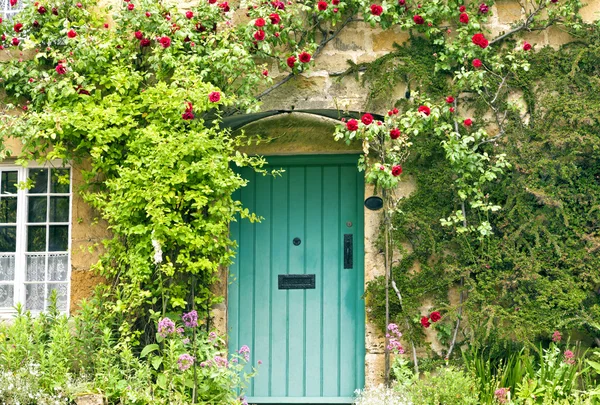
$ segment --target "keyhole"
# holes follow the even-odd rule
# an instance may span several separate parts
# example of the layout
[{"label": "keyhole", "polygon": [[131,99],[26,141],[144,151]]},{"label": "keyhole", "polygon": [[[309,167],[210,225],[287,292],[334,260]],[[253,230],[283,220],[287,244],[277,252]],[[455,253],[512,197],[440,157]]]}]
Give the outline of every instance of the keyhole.
[{"label": "keyhole", "polygon": [[297,237],[293,239],[293,242],[294,246],[299,246],[301,243],[301,239]]}]

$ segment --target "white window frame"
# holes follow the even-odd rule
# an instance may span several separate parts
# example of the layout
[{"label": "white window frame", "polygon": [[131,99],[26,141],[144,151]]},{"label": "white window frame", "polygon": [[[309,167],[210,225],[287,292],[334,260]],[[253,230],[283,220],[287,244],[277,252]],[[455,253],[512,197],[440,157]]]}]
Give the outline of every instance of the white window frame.
[{"label": "white window frame", "polygon": [[[13,304],[21,303],[25,309],[27,253],[28,200],[29,190],[17,188],[17,215],[16,238],[15,261],[15,272],[13,284]],[[69,315],[70,306],[71,284],[71,257],[72,251],[71,244],[72,240],[73,174],[73,170],[71,165],[64,165],[62,161],[51,161],[45,164],[38,164],[34,162],[30,162],[26,168],[22,166],[9,163],[0,163],[0,168],[3,171],[17,171],[18,184],[27,181],[27,174],[29,169],[69,169],[69,202],[68,225],[67,266],[67,274],[65,283],[67,284],[66,310],[62,313]],[[7,318],[11,318],[17,313],[14,307],[0,307],[0,319]],[[48,202],[54,194],[48,190],[44,195],[48,197]],[[34,311],[30,311],[34,316],[43,311]],[[43,225],[52,225],[52,222],[44,221]],[[43,283],[45,286],[51,282],[46,279]],[[59,193],[54,196],[65,196],[66,193]],[[46,256],[46,272],[48,265],[48,256]],[[53,253],[46,250],[46,255]],[[61,221],[60,225],[65,225]]]},{"label": "white window frame", "polygon": [[14,20],[15,16],[21,12],[24,8],[24,0],[19,0],[17,4],[14,7],[10,6],[10,0],[0,0],[0,16],[6,21],[10,21]]}]

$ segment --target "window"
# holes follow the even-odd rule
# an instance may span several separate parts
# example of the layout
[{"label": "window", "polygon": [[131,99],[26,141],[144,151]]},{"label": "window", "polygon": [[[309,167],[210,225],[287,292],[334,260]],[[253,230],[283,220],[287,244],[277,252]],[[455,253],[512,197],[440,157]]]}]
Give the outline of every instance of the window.
[{"label": "window", "polygon": [[0,16],[7,21],[9,21],[13,19],[15,15],[19,13],[23,9],[24,5],[24,1],[20,0],[13,6],[10,5],[10,0],[0,0]]},{"label": "window", "polygon": [[[70,241],[71,172],[69,168],[0,166],[0,313],[12,312],[15,304],[21,302],[26,310],[37,312],[47,309],[52,289],[57,291],[59,309],[64,312],[68,311],[69,297],[70,257],[69,253]],[[19,182],[27,182],[29,189],[18,189]]]}]

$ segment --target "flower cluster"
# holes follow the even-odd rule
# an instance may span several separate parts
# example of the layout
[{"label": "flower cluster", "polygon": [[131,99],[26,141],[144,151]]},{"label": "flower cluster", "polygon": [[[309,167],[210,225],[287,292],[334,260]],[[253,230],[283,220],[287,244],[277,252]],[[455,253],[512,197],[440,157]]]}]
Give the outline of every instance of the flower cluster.
[{"label": "flower cluster", "polygon": [[180,355],[177,361],[178,367],[180,371],[185,371],[189,369],[194,363],[195,359],[194,357],[186,353],[181,355]]},{"label": "flower cluster", "polygon": [[193,310],[188,313],[184,314],[183,313],[182,319],[184,323],[185,326],[189,328],[194,328],[198,326],[198,316],[197,311]]},{"label": "flower cluster", "polygon": [[398,325],[394,324],[395,323],[390,323],[387,328],[389,332],[385,335],[388,339],[388,344],[387,349],[391,351],[399,354],[403,354],[404,350],[399,340],[403,334],[399,330]]},{"label": "flower cluster", "polygon": [[499,388],[494,392],[494,396],[497,402],[501,404],[505,404],[509,402],[510,394],[510,388]]},{"label": "flower cluster", "polygon": [[420,322],[423,327],[428,328],[430,327],[432,322],[434,323],[439,321],[442,318],[440,312],[436,311],[433,311],[429,316],[429,317],[425,316],[421,317]]},{"label": "flower cluster", "polygon": [[575,354],[570,350],[565,350],[563,356],[564,354],[564,362],[569,365],[573,365],[576,363],[575,358]]},{"label": "flower cluster", "polygon": [[177,331],[175,323],[170,319],[170,318],[166,317],[160,320],[158,324],[158,334],[163,338],[175,333]]}]

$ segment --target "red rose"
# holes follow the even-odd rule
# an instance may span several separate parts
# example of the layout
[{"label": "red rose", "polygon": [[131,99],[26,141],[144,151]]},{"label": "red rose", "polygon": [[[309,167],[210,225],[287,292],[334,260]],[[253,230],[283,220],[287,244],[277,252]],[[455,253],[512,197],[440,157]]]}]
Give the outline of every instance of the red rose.
[{"label": "red rose", "polygon": [[469,118],[468,118],[464,120],[463,123],[465,126],[470,127],[472,124],[472,120]]},{"label": "red rose", "polygon": [[213,103],[219,102],[221,97],[220,92],[211,92],[208,97],[210,102],[214,102]]},{"label": "red rose", "polygon": [[75,32],[72,28],[71,30],[69,30],[67,34],[68,38],[75,38],[77,35],[76,30]]},{"label": "red rose", "polygon": [[40,25],[38,21],[36,20],[34,20],[32,24],[33,27],[35,28],[39,28]]},{"label": "red rose", "polygon": [[484,3],[481,3],[479,7],[479,11],[481,14],[485,14],[489,11],[489,7]]},{"label": "red rose", "polygon": [[59,62],[55,68],[55,71],[60,75],[62,75],[66,73],[67,71],[66,67],[60,63]]},{"label": "red rose", "polygon": [[12,45],[14,46],[18,46],[20,41],[19,40],[18,38],[12,38]]},{"label": "red rose", "polygon": [[104,28],[107,29],[109,28],[109,24],[108,23],[104,23]]},{"label": "red rose", "polygon": [[402,167],[400,165],[396,165],[392,167],[392,175],[396,177],[400,175],[402,172]]},{"label": "red rose", "polygon": [[311,56],[310,54],[306,52],[303,52],[298,55],[298,59],[303,63],[307,63],[310,62],[311,58]]},{"label": "red rose", "polygon": [[423,105],[418,108],[418,112],[421,113],[426,114],[424,115],[429,116],[431,111],[429,107],[424,105]]},{"label": "red rose", "polygon": [[279,23],[281,20],[280,16],[276,13],[273,13],[269,15],[270,20],[272,24],[279,24]]},{"label": "red rose", "polygon": [[397,108],[393,108],[392,113],[395,115],[399,113],[399,110]]},{"label": "red rose", "polygon": [[413,21],[417,24],[420,25],[424,23],[424,20],[422,16],[418,15],[414,15],[413,17]]},{"label": "red rose", "polygon": [[82,3],[78,3],[80,2],[76,3],[76,7],[78,8],[82,8],[83,7]]},{"label": "red rose", "polygon": [[146,12],[145,15],[148,19],[149,18],[151,17],[151,13],[150,12]]},{"label": "red rose", "polygon": [[218,7],[220,7],[223,11],[224,12],[229,12],[230,10],[230,6],[229,8],[228,2],[224,2],[219,4],[218,3]]},{"label": "red rose", "polygon": [[423,316],[422,318],[421,316],[420,322],[423,327],[427,328],[432,325],[431,324],[429,321],[429,318],[425,316]]},{"label": "red rose", "polygon": [[265,38],[265,32],[263,30],[259,30],[255,32],[253,36],[257,41],[263,41]]},{"label": "red rose", "polygon": [[405,6],[406,2],[406,0],[398,0],[398,4],[401,6]]},{"label": "red rose", "polygon": [[393,128],[395,129],[390,130],[390,138],[393,139],[398,139],[400,137],[401,133],[401,131],[397,128]]},{"label": "red rose", "polygon": [[474,59],[472,62],[473,67],[478,68],[482,66],[482,61],[479,59]]},{"label": "red rose", "polygon": [[436,322],[440,320],[441,320],[441,316],[440,312],[436,311],[435,311],[431,313],[430,316],[431,321],[435,323]]},{"label": "red rose", "polygon": [[194,115],[192,111],[186,109],[186,110],[182,115],[182,119],[185,120],[190,120],[194,119]]},{"label": "red rose", "polygon": [[523,46],[523,50],[526,51],[530,50],[532,48],[531,44],[527,43],[529,42],[524,42]]},{"label": "red rose", "polygon": [[23,25],[22,23],[16,23],[13,28],[16,33],[18,33],[22,31]]},{"label": "red rose", "polygon": [[469,22],[469,18],[468,14],[465,13],[461,13],[459,19],[461,23],[467,24]]},{"label": "red rose", "polygon": [[130,11],[132,11],[134,8],[135,7],[133,3],[129,3],[127,6],[127,9]]},{"label": "red rose", "polygon": [[454,97],[451,96],[447,96],[446,98],[446,102],[449,104],[451,104],[455,101]]},{"label": "red rose", "polygon": [[55,7],[54,6],[51,10],[52,14],[54,15],[58,15],[58,9]]},{"label": "red rose", "polygon": [[10,4],[13,8],[17,3],[17,0],[10,0]]},{"label": "red rose", "polygon": [[376,4],[372,4],[370,8],[371,8],[371,14],[376,16],[380,16],[382,14],[383,10],[382,6]]},{"label": "red rose", "polygon": [[296,60],[295,56],[292,56],[288,57],[286,62],[289,67],[292,68],[294,67]]},{"label": "red rose", "polygon": [[453,113],[454,113],[455,110],[454,107],[450,107],[450,112]]},{"label": "red rose", "polygon": [[185,14],[186,18],[188,19],[192,19],[194,15],[192,11],[187,11]]},{"label": "red rose", "polygon": [[318,10],[321,11],[325,11],[327,9],[328,5],[328,3],[324,1],[319,1],[317,5]]},{"label": "red rose", "polygon": [[370,125],[373,121],[373,117],[371,114],[367,113],[363,115],[361,119],[362,123],[366,125]]},{"label": "red rose", "polygon": [[44,14],[48,11],[47,10],[44,6],[40,6],[37,10],[39,14]]},{"label": "red rose", "polygon": [[145,39],[141,39],[140,44],[141,47],[146,47],[151,45],[151,43],[150,39],[144,38]]},{"label": "red rose", "polygon": [[273,35],[277,38],[279,38],[280,37],[280,33],[279,32],[275,32]]},{"label": "red rose", "polygon": [[279,9],[284,10],[285,8],[285,3],[284,5],[283,1],[278,0],[270,2],[275,9]]},{"label": "red rose", "polygon": [[257,18],[255,21],[254,25],[257,27],[264,27],[266,23],[265,24],[265,20],[262,18]]},{"label": "red rose", "polygon": [[171,39],[168,37],[164,36],[159,38],[159,42],[163,48],[167,48],[170,47],[171,43]]},{"label": "red rose", "polygon": [[459,12],[464,13],[466,11],[466,7],[463,5],[459,7]]},{"label": "red rose", "polygon": [[476,33],[478,34],[474,34],[472,38],[472,42],[476,45],[484,49],[488,46],[489,42],[484,36],[482,33]]},{"label": "red rose", "polygon": [[356,131],[358,128],[358,121],[355,119],[350,119],[346,124],[347,129],[350,131]]},{"label": "red rose", "polygon": [[263,70],[262,75],[263,73],[263,76],[267,77],[269,73],[267,69]]},{"label": "red rose", "polygon": [[143,38],[143,33],[140,31],[136,31],[134,34],[135,38],[139,40],[142,40]]},{"label": "red rose", "polygon": [[331,4],[335,6],[335,5],[339,5],[340,1],[341,0],[332,0],[331,3]]}]

